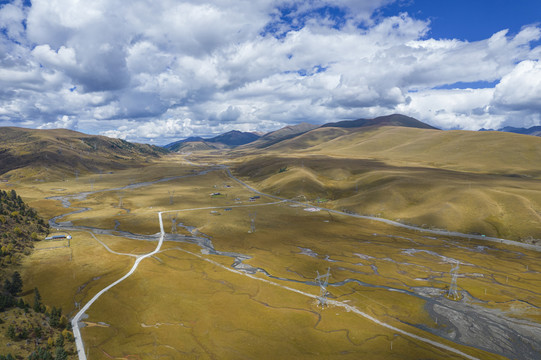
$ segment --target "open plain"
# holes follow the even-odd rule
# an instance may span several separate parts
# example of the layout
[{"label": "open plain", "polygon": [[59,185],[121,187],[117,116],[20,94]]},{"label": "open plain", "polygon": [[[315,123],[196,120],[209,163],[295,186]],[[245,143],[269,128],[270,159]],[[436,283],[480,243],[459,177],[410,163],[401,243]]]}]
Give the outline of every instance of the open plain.
[{"label": "open plain", "polygon": [[[533,245],[503,243],[497,239],[474,234],[457,236],[443,231],[383,222],[383,218],[357,215],[320,196],[309,198],[300,189],[297,196],[281,196],[295,190],[288,188],[270,194],[255,192],[260,184],[258,178],[237,178],[236,162],[207,153],[197,156],[170,155],[143,168],[122,170],[106,174],[84,174],[66,181],[3,183],[2,187],[13,187],[56,228],[73,235],[68,248],[63,242],[39,243],[23,265],[24,288],[39,286],[44,300],[59,304],[73,318],[92,298],[94,302],[75,322],[80,331],[79,358],[99,359],[126,358],[274,359],[278,358],[393,359],[501,359],[505,358],[536,359],[541,353],[541,269],[538,249]],[[453,282],[451,271],[457,264],[455,298],[448,296]],[[324,290],[315,277],[328,271],[330,275]],[[134,267],[133,273],[94,299],[95,295],[124,276]],[[314,158],[307,156],[302,162],[309,168]]]}]

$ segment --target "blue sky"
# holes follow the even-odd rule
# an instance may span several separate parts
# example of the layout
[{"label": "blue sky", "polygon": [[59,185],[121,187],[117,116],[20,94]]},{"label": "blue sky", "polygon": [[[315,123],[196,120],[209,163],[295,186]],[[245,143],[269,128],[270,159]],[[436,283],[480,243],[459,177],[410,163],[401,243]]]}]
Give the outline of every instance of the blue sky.
[{"label": "blue sky", "polygon": [[317,124],[333,121],[402,113],[441,128],[474,130],[507,126],[527,127],[541,124],[541,2],[537,0],[504,1],[378,0],[187,0],[76,2],[70,0],[0,1],[0,126],[19,126],[35,128],[66,128],[142,142],[162,144],[191,136],[211,136],[234,129],[265,132],[305,121]]},{"label": "blue sky", "polygon": [[421,19],[429,19],[431,23],[428,36],[438,39],[443,38],[457,38],[463,40],[476,41],[488,38],[500,30],[509,29],[511,33],[518,33],[523,26],[541,22],[541,1],[533,0],[494,0],[490,1],[460,0],[407,0],[405,1],[398,1],[382,8],[381,13],[387,16],[401,12],[408,12],[411,16]]}]

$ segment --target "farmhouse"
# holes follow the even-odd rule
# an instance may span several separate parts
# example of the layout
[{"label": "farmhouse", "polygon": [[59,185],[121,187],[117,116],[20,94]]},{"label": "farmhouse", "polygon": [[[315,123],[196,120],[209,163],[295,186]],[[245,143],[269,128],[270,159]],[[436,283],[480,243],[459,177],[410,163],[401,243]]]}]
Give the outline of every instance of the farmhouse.
[{"label": "farmhouse", "polygon": [[66,239],[70,240],[72,238],[71,235],[67,234],[56,234],[45,238],[45,240],[55,240]]}]

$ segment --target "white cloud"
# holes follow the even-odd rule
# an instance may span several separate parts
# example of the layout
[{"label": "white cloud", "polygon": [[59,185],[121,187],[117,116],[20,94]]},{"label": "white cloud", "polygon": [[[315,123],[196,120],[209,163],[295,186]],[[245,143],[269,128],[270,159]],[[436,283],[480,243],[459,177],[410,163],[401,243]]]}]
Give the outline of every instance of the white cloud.
[{"label": "white cloud", "polygon": [[541,61],[535,61],[527,60],[520,63],[508,74],[504,76],[496,87],[493,102],[496,106],[513,110],[528,110],[541,112]]},{"label": "white cloud", "polygon": [[411,99],[409,103],[400,104],[397,108],[398,112],[406,113],[419,119],[420,120],[429,122],[434,126],[441,128],[454,129],[477,130],[481,128],[494,129],[499,129],[506,117],[497,114],[493,114],[489,105],[494,93],[493,89],[489,88],[487,89],[464,89],[442,90],[430,90],[407,94]]},{"label": "white cloud", "polygon": [[[540,26],[528,26],[512,37],[505,29],[482,41],[438,40],[427,38],[430,22],[414,19],[406,14],[385,18],[373,15],[376,10],[393,0],[354,1],[322,0],[299,1],[295,0],[214,0],[200,1],[102,0],[82,2],[69,0],[33,0],[30,9],[17,0],[0,8],[0,82],[0,125],[14,125],[31,118],[36,126],[77,126],[82,131],[92,131],[140,141],[151,139],[162,142],[193,135],[211,135],[234,129],[267,131],[292,123],[307,121],[317,123],[402,112],[443,128],[463,128],[496,127],[524,119],[524,125],[539,122],[541,46],[531,50],[531,44],[541,38]],[[342,9],[334,18],[329,12],[313,11],[325,6]],[[473,89],[451,89],[458,83],[472,83]],[[487,82],[489,89],[475,89],[476,82]]]},{"label": "white cloud", "polygon": [[184,119],[170,119],[149,121],[141,124],[135,124],[125,125],[113,130],[102,131],[101,134],[107,136],[116,138],[137,140],[142,139],[162,138],[169,139],[175,139],[182,136],[190,136],[192,133],[192,120],[188,118]]},{"label": "white cloud", "polygon": [[57,119],[57,121],[45,123],[39,126],[38,125],[38,129],[52,129],[63,128],[76,130],[77,128],[77,120],[69,117],[70,116],[64,115]]},{"label": "white cloud", "polygon": [[76,59],[75,50],[61,46],[58,51],[52,50],[48,44],[36,46],[32,51],[32,55],[34,56],[36,60],[43,64],[58,68],[64,69],[76,66]]},{"label": "white cloud", "polygon": [[25,37],[24,35],[25,31],[24,27],[23,22],[26,16],[25,11],[22,4],[22,0],[17,0],[10,4],[6,4],[0,8],[0,29],[5,29],[7,37],[18,42],[25,42]]}]

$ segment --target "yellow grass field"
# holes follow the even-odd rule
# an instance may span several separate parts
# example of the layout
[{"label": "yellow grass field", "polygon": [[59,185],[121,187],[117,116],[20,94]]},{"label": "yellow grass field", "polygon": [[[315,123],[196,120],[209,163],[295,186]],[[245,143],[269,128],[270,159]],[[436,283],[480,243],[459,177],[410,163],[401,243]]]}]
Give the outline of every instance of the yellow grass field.
[{"label": "yellow grass field", "polygon": [[[21,266],[26,291],[38,287],[45,303],[59,304],[71,317],[99,291],[128,272],[138,256],[155,250],[160,232],[158,212],[162,211],[165,239],[161,251],[141,261],[134,274],[102,295],[87,311],[80,329],[88,359],[420,359],[463,359],[465,355],[477,359],[535,358],[541,332],[541,272],[540,251],[482,240],[437,235],[323,210],[318,207],[375,215],[414,224],[516,239],[539,236],[533,223],[541,200],[536,179],[515,177],[459,170],[451,166],[406,165],[407,157],[396,162],[356,158],[337,145],[335,153],[317,154],[318,150],[296,156],[274,153],[267,156],[245,155],[226,158],[208,152],[189,157],[193,164],[180,155],[171,155],[137,169],[118,170],[110,174],[83,174],[70,181],[1,183],[3,189],[13,188],[46,219],[84,209],[57,219],[58,228],[73,235],[68,245],[66,241],[40,241]],[[316,298],[321,290],[315,278],[329,270],[330,275],[325,296],[330,305],[322,306]],[[445,297],[452,281],[450,271],[459,262],[457,282],[458,302]],[[226,168],[211,164],[228,164],[234,175],[270,196],[257,195],[228,175]],[[509,345],[490,323],[509,329]],[[529,205],[534,213],[519,222],[517,214],[526,214]],[[517,346],[517,334],[526,335]],[[284,201],[293,198],[303,203]]]}]

